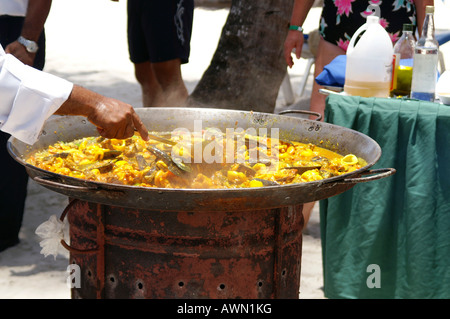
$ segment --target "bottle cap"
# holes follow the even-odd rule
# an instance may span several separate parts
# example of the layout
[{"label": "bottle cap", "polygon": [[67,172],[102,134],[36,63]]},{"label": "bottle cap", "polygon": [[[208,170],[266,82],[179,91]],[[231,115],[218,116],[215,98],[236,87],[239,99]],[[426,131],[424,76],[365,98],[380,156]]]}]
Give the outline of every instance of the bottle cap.
[{"label": "bottle cap", "polygon": [[413,24],[403,24],[403,31],[411,31],[412,33],[413,29]]},{"label": "bottle cap", "polygon": [[379,22],[379,17],[375,15],[369,15],[371,16],[367,16],[366,20],[368,24],[378,24]]},{"label": "bottle cap", "polygon": [[425,14],[426,12],[426,14],[429,13],[434,13],[434,6],[426,6]]}]

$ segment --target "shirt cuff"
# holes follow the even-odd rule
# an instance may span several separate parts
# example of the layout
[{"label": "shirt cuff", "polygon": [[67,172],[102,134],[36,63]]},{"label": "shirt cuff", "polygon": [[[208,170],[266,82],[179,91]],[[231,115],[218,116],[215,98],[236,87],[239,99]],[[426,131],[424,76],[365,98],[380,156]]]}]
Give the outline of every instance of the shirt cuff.
[{"label": "shirt cuff", "polygon": [[[25,65],[8,53],[1,72],[0,81],[4,78],[9,81],[8,90],[15,89],[16,93],[11,104],[10,100],[9,105],[10,109],[9,114],[1,129],[28,144],[34,144],[38,139],[40,133],[45,122],[68,98],[73,88],[73,84],[68,81]],[[0,101],[0,107],[4,110],[8,108],[6,104],[2,106]]]}]

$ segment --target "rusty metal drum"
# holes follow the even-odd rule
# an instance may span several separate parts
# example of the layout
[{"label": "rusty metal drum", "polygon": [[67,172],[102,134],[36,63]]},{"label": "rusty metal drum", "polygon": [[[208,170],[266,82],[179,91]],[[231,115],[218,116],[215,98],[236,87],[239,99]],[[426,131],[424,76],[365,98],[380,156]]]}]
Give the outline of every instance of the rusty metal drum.
[{"label": "rusty metal drum", "polygon": [[301,205],[265,210],[222,212],[161,211],[132,209],[99,204],[73,199],[61,217],[67,216],[70,224],[70,244],[64,244],[70,251],[70,261],[81,268],[81,288],[72,288],[72,298],[214,298],[243,298],[247,299],[264,298],[299,298],[303,220]]}]

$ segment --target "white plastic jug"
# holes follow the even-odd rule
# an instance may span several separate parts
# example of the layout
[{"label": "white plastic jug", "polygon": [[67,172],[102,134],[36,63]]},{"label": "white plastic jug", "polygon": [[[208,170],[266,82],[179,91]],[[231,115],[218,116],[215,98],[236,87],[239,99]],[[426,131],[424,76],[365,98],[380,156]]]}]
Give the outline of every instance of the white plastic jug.
[{"label": "white plastic jug", "polygon": [[[387,32],[379,23],[379,17],[373,15],[367,17],[367,22],[356,31],[350,42],[346,53],[347,57],[344,92],[349,95],[368,97],[389,97],[392,70],[393,52],[393,44]],[[364,33],[355,45],[355,41],[364,30]]]}]

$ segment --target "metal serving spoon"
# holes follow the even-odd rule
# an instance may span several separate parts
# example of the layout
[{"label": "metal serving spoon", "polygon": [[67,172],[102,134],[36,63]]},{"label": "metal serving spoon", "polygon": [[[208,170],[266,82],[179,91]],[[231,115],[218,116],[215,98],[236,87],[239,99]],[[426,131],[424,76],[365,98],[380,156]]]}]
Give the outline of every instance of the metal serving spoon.
[{"label": "metal serving spoon", "polygon": [[176,142],[170,140],[153,134],[149,133],[148,134],[149,138],[150,138],[157,141],[173,146],[177,144]]}]

